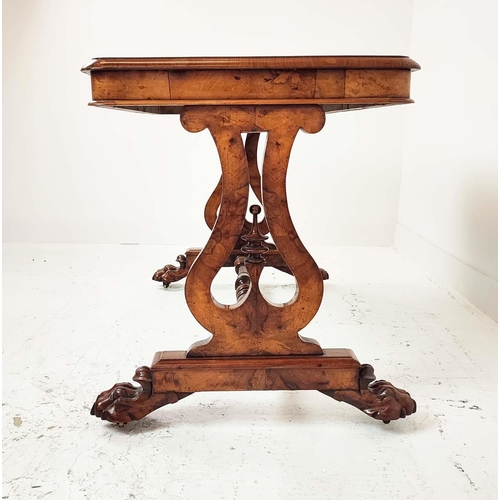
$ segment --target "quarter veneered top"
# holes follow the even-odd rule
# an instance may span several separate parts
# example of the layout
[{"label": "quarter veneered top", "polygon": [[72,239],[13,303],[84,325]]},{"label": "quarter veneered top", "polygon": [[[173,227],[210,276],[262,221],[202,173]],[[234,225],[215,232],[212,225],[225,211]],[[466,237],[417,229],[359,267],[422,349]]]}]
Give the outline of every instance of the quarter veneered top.
[{"label": "quarter veneered top", "polygon": [[97,58],[91,63],[83,67],[82,71],[86,73],[99,70],[179,70],[248,69],[266,69],[287,70],[310,69],[396,69],[417,70],[421,67],[407,56],[371,56],[281,56],[241,57],[171,57],[163,58],[159,57],[147,58]]}]

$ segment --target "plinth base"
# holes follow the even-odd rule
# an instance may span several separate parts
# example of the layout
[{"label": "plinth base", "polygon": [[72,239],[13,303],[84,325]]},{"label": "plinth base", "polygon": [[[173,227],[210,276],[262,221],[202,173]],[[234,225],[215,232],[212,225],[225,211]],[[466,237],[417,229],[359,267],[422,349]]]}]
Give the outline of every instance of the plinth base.
[{"label": "plinth base", "polygon": [[139,388],[127,383],[120,383],[99,395],[90,413],[108,421],[122,425],[133,420],[138,420],[164,405],[174,403],[195,392],[218,391],[290,390],[317,390],[339,401],[347,402],[374,418],[388,423],[399,418],[404,418],[416,411],[416,403],[407,392],[383,380],[376,381],[371,365],[361,365],[350,349],[325,349],[322,355],[223,357],[187,358],[185,351],[165,351],[156,353],[151,368],[141,367],[137,369],[133,380],[139,383]]}]

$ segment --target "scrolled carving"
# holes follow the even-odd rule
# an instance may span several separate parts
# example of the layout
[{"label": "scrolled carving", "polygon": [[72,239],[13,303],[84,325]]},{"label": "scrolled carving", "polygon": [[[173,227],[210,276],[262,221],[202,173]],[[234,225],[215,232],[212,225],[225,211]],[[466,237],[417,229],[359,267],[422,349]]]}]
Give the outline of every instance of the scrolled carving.
[{"label": "scrolled carving", "polygon": [[133,381],[140,383],[139,388],[127,382],[115,384],[111,389],[103,392],[98,396],[91,410],[91,415],[94,415],[104,420],[121,425],[125,424],[134,420],[138,420],[160,407],[165,405],[174,403],[191,393],[177,393],[173,392],[153,394],[153,377],[150,368],[145,366],[137,368]]},{"label": "scrolled carving", "polygon": [[[188,352],[187,357],[259,355],[323,354],[318,342],[301,337],[299,333],[312,319],[319,308],[323,292],[322,276],[316,264],[299,239],[290,217],[286,196],[286,175],[291,149],[296,135],[300,129],[313,133],[321,129],[326,118],[320,106],[186,106],[181,113],[181,123],[187,131],[196,132],[208,128],[213,138],[219,154],[222,170],[222,187],[220,208],[209,240],[189,271],[185,287],[186,301],[191,312],[201,325],[211,333],[212,337],[193,345]],[[278,263],[295,275],[297,287],[294,297],[286,304],[272,304],[260,293],[258,282],[264,263],[263,253],[270,247],[262,245],[263,232],[256,222],[250,227],[250,234],[244,233],[246,209],[248,205],[249,183],[253,176],[250,167],[252,156],[247,151],[256,152],[256,138],[244,148],[241,133],[258,132],[269,132],[260,185],[255,184],[257,193],[262,194],[263,210],[267,218],[267,225],[282,260]],[[237,304],[221,304],[211,295],[211,285],[219,270],[225,263],[240,240],[248,242],[240,248],[247,255],[246,266],[252,285],[246,294],[243,286]]]},{"label": "scrolled carving", "polygon": [[178,266],[168,264],[155,272],[152,278],[155,282],[156,281],[162,282],[165,288],[169,287],[170,283],[178,281],[186,277],[190,268],[187,265],[187,260],[185,255],[182,254],[177,256],[176,261],[180,265]]}]

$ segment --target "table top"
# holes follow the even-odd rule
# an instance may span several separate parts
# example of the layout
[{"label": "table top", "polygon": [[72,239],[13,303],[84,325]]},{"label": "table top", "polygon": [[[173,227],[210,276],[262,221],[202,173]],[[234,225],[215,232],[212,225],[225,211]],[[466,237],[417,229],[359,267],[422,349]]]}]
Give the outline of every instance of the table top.
[{"label": "table top", "polygon": [[97,70],[166,70],[211,69],[273,69],[277,68],[284,69],[331,69],[340,68],[363,69],[404,69],[417,70],[421,67],[407,56],[260,56],[258,57],[177,57],[163,58],[159,57],[149,58],[96,58],[89,64],[83,67],[82,71],[86,73]]},{"label": "table top", "polygon": [[410,73],[421,68],[416,62],[405,56],[290,56],[286,57],[119,58],[96,58],[81,70],[91,76],[93,106],[104,107],[159,114],[177,114],[187,105],[291,105],[320,104],[326,112],[342,111],[369,107],[410,103]]}]

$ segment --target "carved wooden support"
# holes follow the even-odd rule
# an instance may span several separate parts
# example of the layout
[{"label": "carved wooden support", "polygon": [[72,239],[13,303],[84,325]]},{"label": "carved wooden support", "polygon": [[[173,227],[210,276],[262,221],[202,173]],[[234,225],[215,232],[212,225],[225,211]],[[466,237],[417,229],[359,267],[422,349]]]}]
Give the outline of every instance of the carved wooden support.
[{"label": "carved wooden support", "polygon": [[325,349],[322,355],[217,357],[209,358],[189,358],[184,351],[166,351],[156,353],[151,367],[138,367],[134,379],[140,386],[124,383],[117,384],[111,389],[100,394],[90,413],[108,421],[122,425],[134,420],[138,420],[162,406],[173,403],[195,392],[218,391],[305,390],[316,390],[337,400],[349,403],[370,416],[385,423],[410,415],[416,411],[416,403],[407,392],[383,380],[376,381],[371,365],[361,365],[350,349]]},{"label": "carved wooden support", "polygon": [[[182,124],[188,131],[195,132],[208,128],[215,142],[221,160],[222,178],[218,211],[209,240],[203,250],[190,250],[177,259],[179,266],[167,266],[165,273],[169,282],[186,276],[185,294],[188,306],[194,316],[213,337],[193,345],[187,353],[163,352],[156,355],[151,368],[139,368],[134,379],[140,386],[122,383],[101,394],[92,408],[92,414],[109,421],[123,424],[143,417],[161,406],[173,403],[194,392],[224,390],[317,390],[337,400],[349,403],[373,418],[387,422],[408,416],[416,411],[416,403],[408,393],[383,380],[376,381],[371,365],[361,365],[350,350],[324,350],[313,340],[302,337],[299,333],[314,317],[322,300],[324,276],[298,237],[288,209],[286,190],[286,176],[291,148],[299,129],[312,133],[318,132],[324,124],[324,112],[319,106],[200,106],[186,106],[181,115]],[[285,267],[296,279],[296,295],[285,304],[273,304],[262,295],[259,288],[260,277],[265,264]],[[254,188],[258,183],[250,168],[249,159],[256,150],[256,132],[268,131],[268,141],[258,190],[267,220],[257,221],[261,208],[255,205],[250,208],[253,218],[252,224],[245,218],[252,175]],[[237,303],[229,305],[219,304],[211,294],[211,284],[221,267],[234,262],[238,276],[236,283]],[[241,133],[250,131],[250,145],[243,145]],[[265,244],[269,232],[276,246]]]},{"label": "carved wooden support", "polygon": [[[322,274],[316,264],[299,239],[288,211],[286,191],[286,175],[290,153],[296,135],[300,129],[314,134],[323,128],[325,118],[323,110],[318,106],[199,106],[186,106],[181,115],[181,122],[188,131],[197,132],[208,128],[216,144],[222,167],[222,187],[220,207],[210,239],[189,271],[185,288],[186,299],[191,312],[204,328],[213,334],[212,338],[194,345],[188,353],[188,357],[259,355],[321,354],[322,350],[315,341],[301,337],[298,332],[310,322],[318,310],[323,294]],[[210,293],[212,280],[230,256],[244,231],[250,179],[247,155],[240,134],[250,132],[268,131],[268,139],[262,171],[262,201],[270,233],[279,252],[296,279],[297,287],[295,296],[285,304],[276,305],[267,301],[260,292],[258,284],[263,265],[245,261],[252,285],[244,300],[232,305],[219,304]]]},{"label": "carved wooden support", "polygon": [[[262,194],[261,177],[258,166],[257,157],[258,144],[260,136],[260,132],[247,133],[245,141],[245,153],[247,161],[249,176],[249,184],[258,201],[262,204]],[[211,229],[214,227],[222,197],[222,175],[217,185],[206,204],[204,213],[206,225]],[[265,216],[259,225],[259,230],[264,234],[270,233]],[[253,222],[246,220],[242,234],[246,234],[250,229]]]},{"label": "carved wooden support", "polygon": [[[249,178],[250,187],[260,203],[262,204],[262,182],[257,161],[257,151],[260,134],[259,132],[252,132],[247,134],[244,147],[248,166]],[[186,254],[177,257],[178,266],[168,264],[155,272],[152,278],[155,281],[162,282],[166,289],[172,282],[176,282],[186,277],[189,270],[197,255],[193,258]],[[214,227],[222,197],[222,176],[216,187],[210,196],[206,204],[204,212],[205,221],[210,229]],[[273,244],[266,244],[270,250],[276,250],[272,255],[271,259],[265,264],[288,274],[293,275],[293,274],[281,255]],[[240,255],[237,251],[245,244],[242,237],[250,231],[252,227],[252,221],[245,220],[240,239],[236,243],[234,250]],[[269,227],[265,216],[259,224],[259,232],[265,235],[269,233]],[[329,275],[324,269],[320,269],[323,280],[329,279]],[[224,263],[224,267],[232,267],[237,256],[228,262]]]},{"label": "carved wooden support", "polygon": [[91,410],[91,415],[94,415],[104,420],[122,425],[135,420],[139,420],[153,411],[165,405],[175,403],[192,393],[173,392],[173,391],[163,393],[155,394],[153,390],[153,376],[149,367],[144,366],[137,368],[133,381],[140,383],[139,388],[129,383],[119,383],[114,385],[110,390],[102,392],[97,398]]},{"label": "carved wooden support", "polygon": [[192,264],[192,260],[188,266],[188,263],[186,255],[182,254],[175,258],[179,265],[179,266],[168,264],[155,272],[152,278],[155,281],[161,281],[166,289],[170,284],[170,283],[178,281],[186,277],[190,268]]},{"label": "carved wooden support", "polygon": [[403,418],[416,412],[417,408],[416,402],[411,397],[409,393],[392,385],[391,383],[384,380],[375,380],[374,372],[371,365],[362,365],[360,371],[360,385],[358,391],[348,390],[338,390],[320,391],[323,393],[339,401],[347,403],[359,409],[369,416],[382,421],[387,424],[391,421]]}]

